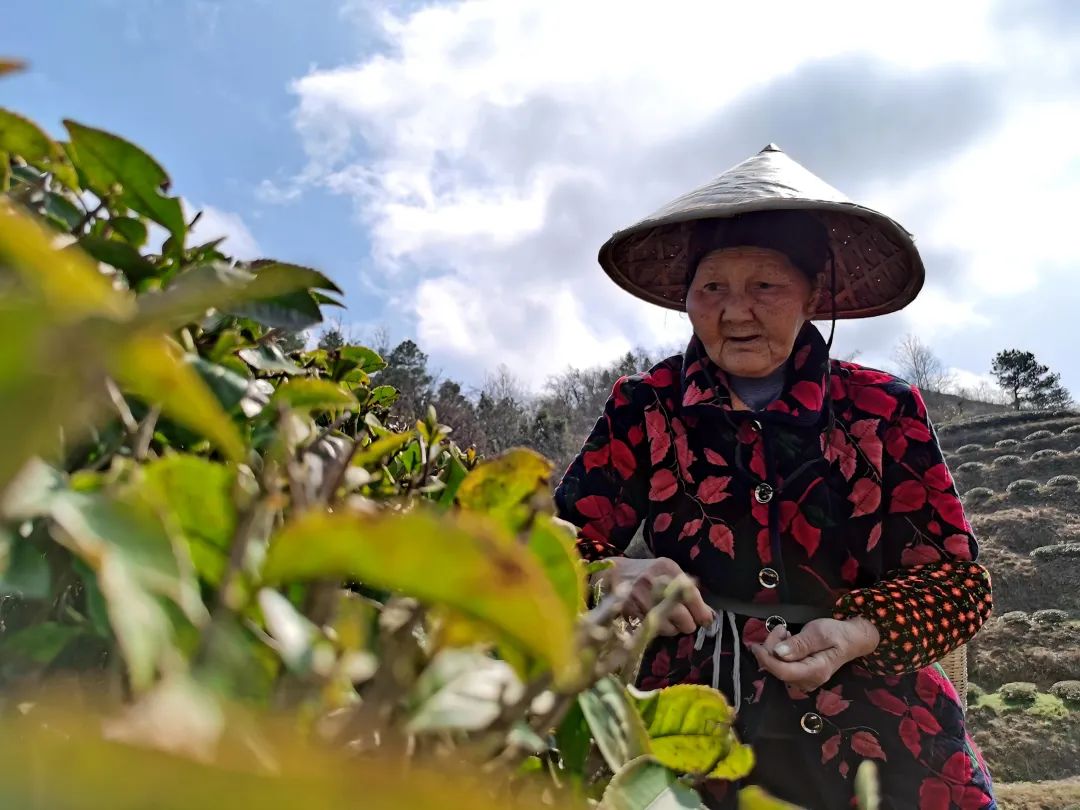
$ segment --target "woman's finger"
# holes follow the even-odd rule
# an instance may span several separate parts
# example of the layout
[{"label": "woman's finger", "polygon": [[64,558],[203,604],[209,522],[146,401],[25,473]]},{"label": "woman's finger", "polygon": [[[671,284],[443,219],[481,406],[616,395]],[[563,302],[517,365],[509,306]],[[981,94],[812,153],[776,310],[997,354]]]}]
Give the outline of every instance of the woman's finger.
[{"label": "woman's finger", "polygon": [[766,652],[762,645],[755,645],[754,653],[761,667],[782,681],[808,691],[805,687],[812,684],[811,688],[816,688],[829,680],[836,671],[836,656],[834,650],[827,650],[815,653],[801,660],[792,662],[782,660]]},{"label": "woman's finger", "polygon": [[773,651],[777,657],[789,662],[800,661],[814,654],[835,647],[837,640],[832,632],[831,625],[825,622],[813,621],[804,626],[802,630],[781,643],[776,645]]},{"label": "woman's finger", "polygon": [[775,647],[780,643],[788,639],[792,636],[785,626],[781,625],[774,628],[769,634],[762,644],[762,646],[770,655],[774,654]]},{"label": "woman's finger", "polygon": [[713,621],[715,614],[713,610],[706,604],[698,588],[694,587],[691,592],[684,601],[684,604],[688,610],[694,621],[696,626],[707,626]]},{"label": "woman's finger", "polygon": [[668,621],[681,633],[687,634],[695,631],[698,626],[688,608],[682,604],[676,605],[668,616]]}]

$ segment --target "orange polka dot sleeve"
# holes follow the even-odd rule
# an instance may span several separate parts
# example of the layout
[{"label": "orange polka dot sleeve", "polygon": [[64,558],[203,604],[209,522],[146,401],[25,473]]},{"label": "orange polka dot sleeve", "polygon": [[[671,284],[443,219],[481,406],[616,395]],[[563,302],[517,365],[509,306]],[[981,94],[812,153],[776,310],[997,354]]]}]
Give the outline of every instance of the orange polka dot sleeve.
[{"label": "orange polka dot sleeve", "polygon": [[[877,583],[845,593],[835,605],[835,618],[864,617],[877,626],[881,640],[876,650],[860,662],[876,674],[896,674],[925,668],[972,639],[992,610],[992,593],[989,572],[976,561],[979,546],[968,522],[918,389],[911,388],[911,397],[903,404],[888,430],[905,430],[905,441],[890,442],[886,435],[886,454],[883,465],[882,570],[889,572]],[[912,423],[925,425],[926,442],[915,439],[923,433],[910,428]]]}]

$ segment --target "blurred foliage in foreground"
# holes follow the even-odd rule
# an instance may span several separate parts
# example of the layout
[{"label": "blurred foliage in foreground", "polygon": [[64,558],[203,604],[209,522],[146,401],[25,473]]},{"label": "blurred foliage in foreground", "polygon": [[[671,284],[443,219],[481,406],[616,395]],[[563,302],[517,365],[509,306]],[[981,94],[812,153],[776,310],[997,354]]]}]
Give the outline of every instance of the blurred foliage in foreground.
[{"label": "blurred foliage in foreground", "polygon": [[731,784],[752,770],[752,752],[733,736],[731,710],[717,691],[687,684],[644,695],[627,687],[645,644],[686,583],[671,582],[654,612],[636,629],[620,622],[621,593],[586,611],[585,566],[575,553],[572,530],[551,515],[548,461],[528,450],[511,451],[484,463],[455,446],[434,413],[405,431],[391,428],[387,415],[396,390],[378,382],[384,360],[364,346],[284,351],[285,337],[319,323],[341,290],[316,270],[275,261],[236,262],[217,243],[189,244],[190,226],[162,168],[142,150],[115,135],[67,120],[64,143],[13,112],[0,109],[0,424],[0,777],[0,806],[21,808],[432,807],[700,807],[703,786],[734,808],[781,807],[752,788],[736,793]]}]

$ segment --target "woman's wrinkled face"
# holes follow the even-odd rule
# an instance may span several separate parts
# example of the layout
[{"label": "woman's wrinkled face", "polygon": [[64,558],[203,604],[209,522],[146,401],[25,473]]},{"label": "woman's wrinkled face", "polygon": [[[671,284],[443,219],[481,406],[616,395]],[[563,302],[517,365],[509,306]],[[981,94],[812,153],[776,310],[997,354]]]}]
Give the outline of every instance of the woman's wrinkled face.
[{"label": "woman's wrinkled face", "polygon": [[746,377],[764,377],[784,364],[790,355],[797,335],[813,312],[816,301],[816,291],[806,275],[799,271],[783,253],[764,248],[740,247],[712,251],[701,260],[688,291],[686,308],[696,336],[701,340],[710,359],[725,372]]}]

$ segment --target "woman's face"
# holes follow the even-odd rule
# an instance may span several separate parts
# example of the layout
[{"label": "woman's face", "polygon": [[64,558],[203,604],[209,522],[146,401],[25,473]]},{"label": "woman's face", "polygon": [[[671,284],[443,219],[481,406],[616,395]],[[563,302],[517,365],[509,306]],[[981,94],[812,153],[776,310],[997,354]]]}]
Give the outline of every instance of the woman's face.
[{"label": "woman's face", "polygon": [[686,308],[695,333],[702,342],[710,359],[725,372],[745,377],[764,377],[784,364],[790,355],[796,338],[815,306],[816,292],[806,275],[793,266],[786,256],[774,250],[754,247],[739,247],[714,251],[706,255],[699,264],[688,292]]}]

